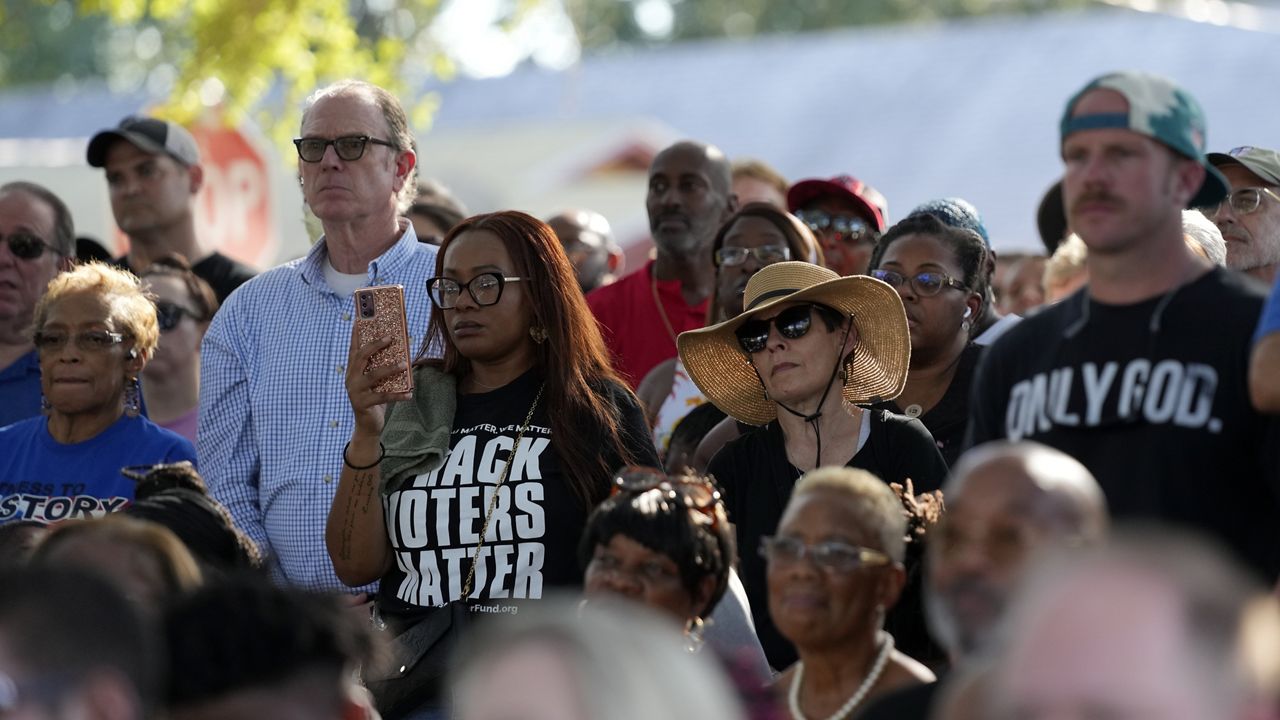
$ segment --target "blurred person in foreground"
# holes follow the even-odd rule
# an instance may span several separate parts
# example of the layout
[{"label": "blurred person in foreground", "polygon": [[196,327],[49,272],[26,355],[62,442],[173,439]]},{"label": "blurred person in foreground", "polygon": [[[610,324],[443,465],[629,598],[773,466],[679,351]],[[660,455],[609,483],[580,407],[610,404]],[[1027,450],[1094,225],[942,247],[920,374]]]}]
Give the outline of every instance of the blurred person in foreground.
[{"label": "blurred person in foreground", "polygon": [[588,599],[617,594],[669,614],[683,628],[688,650],[698,652],[706,641],[729,667],[742,669],[760,686],[772,676],[747,611],[745,593],[733,570],[737,558],[733,535],[718,491],[710,478],[695,475],[669,476],[653,468],[629,467],[615,475],[613,494],[592,512],[579,547],[579,561],[585,567],[584,594]]},{"label": "blurred person in foreground", "polygon": [[728,680],[705,654],[689,654],[672,637],[665,618],[654,617],[655,610],[628,604],[591,603],[580,611],[568,599],[528,608],[517,615],[498,619],[470,644],[453,674],[454,717],[458,720],[586,720],[742,720],[746,715]]},{"label": "blurred person in foreground", "polygon": [[181,255],[169,254],[155,259],[141,277],[144,286],[155,301],[160,338],[155,353],[143,372],[142,394],[149,419],[195,443],[199,406],[200,364],[200,344],[219,305],[212,287],[193,272],[187,261]]},{"label": "blurred person in foreground", "polygon": [[1265,298],[1252,281],[1213,264],[1188,247],[1183,232],[1182,209],[1213,204],[1226,196],[1227,182],[1203,157],[1204,116],[1196,100],[1169,80],[1145,73],[1119,72],[1091,80],[1065,105],[1060,126],[1064,197],[1071,226],[1087,246],[1088,288],[1022,322],[989,348],[974,379],[971,441],[1032,439],[1078,458],[1096,476],[1116,520],[1139,517],[1192,527],[1221,539],[1241,558],[1271,580],[1280,572],[1280,504],[1274,491],[1280,457],[1280,423],[1261,416],[1250,407],[1246,377],[1248,345]]},{"label": "blurred person in foreground", "polygon": [[986,270],[989,264],[985,241],[974,231],[947,225],[930,214],[918,214],[895,224],[881,237],[869,263],[869,275],[892,286],[900,295],[906,312],[911,342],[910,362],[903,391],[896,398],[878,403],[872,407],[918,419],[932,436],[944,460],[951,465],[959,456],[967,428],[970,384],[983,348],[973,341],[975,319],[980,316],[988,293]]},{"label": "blurred person in foreground", "polygon": [[[340,452],[344,467],[324,532],[332,568],[351,587],[381,580],[376,602],[378,617],[397,635],[420,631],[447,617],[451,640],[467,638],[465,624],[535,605],[553,588],[580,585],[582,576],[575,553],[590,510],[609,495],[611,474],[620,466],[658,463],[636,398],[610,367],[601,336],[576,285],[567,257],[548,226],[523,212],[507,211],[473,217],[454,228],[441,244],[435,276],[426,283],[435,306],[423,347],[443,347],[443,358],[416,363],[412,393],[376,390],[379,381],[410,368],[390,366],[367,370],[372,354],[390,345],[390,338],[360,345],[353,339],[346,384],[356,420],[349,442]],[[411,674],[370,685],[387,717],[443,708],[439,673],[452,661],[445,641],[405,663]]]},{"label": "blurred person in foreground", "polygon": [[133,483],[119,474],[121,466],[196,459],[191,442],[141,416],[138,378],[155,350],[159,333],[155,306],[145,294],[138,279],[129,272],[101,263],[90,263],[56,277],[36,307],[33,339],[38,352],[46,414],[0,429],[0,522],[29,518],[45,522],[102,515],[120,509],[135,496]]},{"label": "blurred person in foreground", "polygon": [[715,290],[715,269],[710,248],[718,229],[739,206],[732,192],[729,161],[717,147],[699,142],[682,141],[665,148],[654,157],[649,170],[646,208],[657,257],[614,283],[599,288],[588,295],[587,302],[599,325],[618,372],[634,389],[656,365],[677,355],[677,334],[705,325],[709,301]]},{"label": "blurred person in foreground", "polygon": [[1252,696],[1238,638],[1250,600],[1262,594],[1262,588],[1224,553],[1198,539],[1161,530],[1120,532],[1109,545],[1039,564],[1010,608],[993,670],[979,699],[986,707],[985,718],[1026,720],[1080,717],[1104,717],[1119,720],[1158,718],[1166,720],[1243,720]]},{"label": "blurred person in foreground", "polygon": [[41,411],[41,390],[39,357],[32,340],[31,326],[38,301],[55,275],[72,267],[75,239],[72,217],[65,203],[43,186],[27,182],[12,182],[0,186],[0,399],[0,427],[39,415]]},{"label": "blurred person in foreground", "polygon": [[571,210],[557,214],[546,221],[560,241],[572,265],[580,287],[585,294],[600,287],[615,282],[625,267],[625,257],[621,248],[616,243],[608,220],[602,214],[589,210]]},{"label": "blurred person in foreground", "polygon": [[230,293],[255,275],[253,269],[210,248],[200,237],[196,221],[198,195],[205,182],[204,171],[196,141],[185,128],[174,122],[143,116],[130,116],[121,120],[117,127],[101,131],[91,139],[86,152],[88,165],[103,169],[116,225],[129,237],[129,252],[117,260],[117,264],[134,273],[145,273],[156,259],[171,253],[179,254],[191,263],[193,272],[213,287],[219,302],[224,302]]},{"label": "blurred person in foreground", "polygon": [[[952,678],[958,670],[968,672],[990,642],[1021,577],[1045,550],[1057,547],[1091,546],[1103,540],[1108,526],[1105,499],[1088,469],[1062,452],[1032,442],[1010,443],[993,442],[967,452],[954,467],[942,491],[947,509],[929,536],[926,549],[925,604],[930,632],[949,655]],[[925,685],[891,694],[867,708],[861,720],[927,720],[941,683]]]},{"label": "blurred person in foreground", "polygon": [[[720,483],[740,548],[754,548],[776,529],[796,480],[805,472],[826,465],[845,465],[870,471],[885,482],[905,485],[909,478],[920,492],[937,490],[946,475],[946,465],[927,430],[919,420],[861,406],[897,396],[905,383],[910,353],[910,337],[901,298],[887,283],[865,276],[839,277],[830,269],[791,260],[766,266],[752,277],[744,290],[744,312],[733,319],[680,336],[681,360],[708,400],[742,423],[758,427],[724,446],[711,461],[707,471]],[[781,668],[795,660],[794,652],[773,626],[766,611],[765,566],[760,556],[743,553],[741,570],[760,638],[773,667]]]},{"label": "blurred person in foreground", "polygon": [[163,703],[171,720],[371,720],[377,717],[357,679],[358,668],[373,660],[374,647],[368,626],[350,613],[337,598],[271,586],[263,577],[239,577],[218,582],[179,601],[166,614],[167,659],[174,672],[170,676]]},{"label": "blurred person in foreground", "polygon": [[762,538],[759,550],[767,560],[769,611],[778,630],[794,645],[800,660],[776,678],[774,688],[787,702],[793,718],[846,718],[885,693],[935,680],[929,669],[895,649],[894,637],[883,629],[886,612],[894,606],[906,581],[905,559],[908,524],[901,499],[879,479],[863,470],[827,467],[807,473],[795,486],[775,535]]},{"label": "blurred person in foreground", "polygon": [[1209,163],[1222,173],[1229,185],[1229,193],[1220,201],[1202,206],[1205,214],[1219,227],[1227,245],[1227,267],[1247,274],[1267,284],[1277,279],[1280,268],[1280,153],[1266,148],[1244,146],[1235,148],[1226,153],[1210,153],[1206,156]]},{"label": "blurred person in foreground", "polygon": [[827,179],[807,179],[794,183],[787,192],[787,208],[810,228],[819,241],[823,252],[823,265],[841,276],[865,274],[873,250],[880,235],[886,228],[887,204],[883,195],[873,187],[849,175],[842,175]]},{"label": "blurred person in foreground", "polygon": [[96,575],[69,569],[42,567],[0,569],[0,716],[17,720],[143,720],[155,716],[163,665],[155,628],[111,584]]},{"label": "blurred person in foreground", "polygon": [[436,248],[417,239],[409,220],[400,215],[414,199],[417,162],[416,143],[401,102],[381,87],[348,79],[319,89],[307,100],[296,144],[303,197],[325,231],[305,257],[269,270],[243,286],[217,313],[201,345],[201,382],[197,440],[201,471],[211,491],[264,554],[269,571],[276,580],[313,589],[348,590],[335,573],[324,546],[323,529],[343,467],[342,450],[356,423],[344,385],[356,310],[354,291],[372,285],[403,285],[410,346],[420,344],[430,308],[425,281],[435,270]]},{"label": "blurred person in foreground", "polygon": [[[743,310],[743,293],[750,278],[763,267],[788,260],[818,262],[822,254],[811,231],[793,216],[769,204],[753,203],[741,207],[718,230],[710,249],[715,269],[715,287],[707,312],[707,324],[714,324],[736,317]],[[705,398],[693,382],[678,356],[656,366],[641,382],[637,394],[644,406],[660,456],[665,457],[673,428],[692,409],[705,402]],[[735,424],[730,420],[717,430],[718,445],[708,454],[708,458],[726,442],[740,435]]]}]

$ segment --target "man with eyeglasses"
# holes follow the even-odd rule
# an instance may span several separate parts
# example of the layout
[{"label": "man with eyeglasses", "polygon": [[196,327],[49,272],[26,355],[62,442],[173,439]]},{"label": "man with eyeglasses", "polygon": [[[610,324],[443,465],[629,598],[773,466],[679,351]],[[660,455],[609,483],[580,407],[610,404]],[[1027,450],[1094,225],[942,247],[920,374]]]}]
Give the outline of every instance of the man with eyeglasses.
[{"label": "man with eyeglasses", "polygon": [[1217,225],[1227,243],[1227,267],[1246,273],[1266,283],[1274,281],[1280,268],[1280,152],[1262,148],[1246,146],[1235,148],[1226,153],[1209,153],[1207,160],[1222,172],[1231,187],[1226,199],[1204,209],[1205,214]]},{"label": "man with eyeglasses", "polygon": [[886,228],[887,204],[882,194],[871,186],[849,175],[842,175],[827,179],[809,179],[796,182],[787,192],[788,209],[812,230],[822,245],[826,266],[842,276],[866,274],[870,258],[879,236]]},{"label": "man with eyeglasses", "polygon": [[72,216],[64,202],[46,188],[30,182],[13,182],[0,186],[0,399],[0,427],[38,415],[40,411],[41,388],[39,364],[30,333],[35,306],[51,279],[60,272],[69,269],[74,258],[75,238]]},{"label": "man with eyeglasses", "polygon": [[1228,182],[1204,155],[1205,123],[1202,108],[1188,92],[1164,78],[1140,72],[1117,72],[1094,79],[1069,100],[1060,120],[1064,207],[1071,227],[1087,247],[1088,288],[1025,319],[988,348],[972,384],[969,444],[998,439],[1038,441],[1074,456],[1096,476],[1116,519],[1139,518],[1188,527],[1219,539],[1266,578],[1280,574],[1280,423],[1257,413],[1249,402],[1247,378],[1249,344],[1264,301],[1262,288],[1250,279],[1213,263],[1185,244],[1182,209],[1213,206],[1228,197]]},{"label": "man with eyeglasses", "polygon": [[[1058,450],[1033,442],[1010,443],[999,440],[971,450],[958,461],[942,490],[947,512],[927,536],[925,575],[925,608],[930,634],[942,645],[950,658],[952,671],[966,671],[970,662],[991,646],[997,628],[1023,576],[1040,555],[1053,548],[1092,546],[1104,541],[1108,527],[1107,507],[1101,489],[1084,465]],[[889,695],[860,714],[861,720],[926,719],[936,712],[936,697],[942,685],[937,683],[908,689]]]},{"label": "man with eyeglasses", "polygon": [[204,174],[196,141],[186,129],[176,123],[143,116],[127,116],[117,127],[99,132],[91,140],[87,149],[87,164],[104,170],[116,225],[130,238],[129,252],[116,260],[116,264],[137,274],[145,273],[152,261],[170,253],[179,253],[191,263],[194,274],[208,282],[221,302],[256,273],[253,269],[203,245],[198,235],[195,216],[198,194],[204,184]]},{"label": "man with eyeglasses", "polygon": [[431,310],[425,280],[435,274],[436,246],[420,243],[403,211],[414,199],[417,162],[416,144],[401,103],[381,87],[358,81],[343,81],[316,91],[308,100],[296,144],[304,199],[323,226],[324,234],[305,257],[265,272],[243,286],[217,312],[202,343],[200,402],[197,447],[200,467],[214,497],[227,506],[238,525],[260,546],[274,579],[315,590],[347,590],[335,575],[322,537],[342,468],[344,444],[353,431],[354,418],[344,383],[355,314],[354,291],[370,285],[403,285],[411,347],[420,348]]}]

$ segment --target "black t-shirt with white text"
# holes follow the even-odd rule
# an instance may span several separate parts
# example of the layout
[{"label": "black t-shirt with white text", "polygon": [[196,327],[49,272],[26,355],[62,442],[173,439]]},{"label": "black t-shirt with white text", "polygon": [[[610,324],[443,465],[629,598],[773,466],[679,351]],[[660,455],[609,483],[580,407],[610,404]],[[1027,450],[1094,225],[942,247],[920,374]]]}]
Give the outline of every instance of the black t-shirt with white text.
[{"label": "black t-shirt with white text", "polygon": [[[422,608],[442,606],[460,598],[496,487],[497,500],[475,574],[471,599],[473,612],[514,613],[520,601],[541,598],[552,587],[581,585],[576,549],[589,511],[572,491],[555,447],[561,442],[592,442],[595,434],[586,429],[569,440],[552,437],[545,392],[514,455],[511,448],[543,381],[533,370],[492,393],[459,395],[448,452],[440,468],[411,479],[384,499],[386,524],[394,558],[393,566],[382,580],[378,598],[382,613],[413,615]],[[608,391],[619,414],[624,443],[639,463],[655,465],[658,461],[640,408],[629,393],[619,387]],[[506,463],[511,462],[506,482],[497,487]],[[622,465],[622,458],[610,457],[610,468]],[[606,488],[609,476],[591,479]]]},{"label": "black t-shirt with white text", "polygon": [[1255,412],[1248,401],[1247,376],[1250,340],[1264,301],[1262,290],[1238,274],[1217,268],[1170,293],[1131,305],[1115,306],[1092,301],[1085,289],[1017,325],[988,349],[974,380],[969,445],[995,439],[1034,440],[1057,448],[1080,460],[1098,479],[1114,517],[1155,519],[1197,529],[1224,541],[1240,558],[1273,580],[1280,569],[1280,504],[1277,492],[1278,422]]}]

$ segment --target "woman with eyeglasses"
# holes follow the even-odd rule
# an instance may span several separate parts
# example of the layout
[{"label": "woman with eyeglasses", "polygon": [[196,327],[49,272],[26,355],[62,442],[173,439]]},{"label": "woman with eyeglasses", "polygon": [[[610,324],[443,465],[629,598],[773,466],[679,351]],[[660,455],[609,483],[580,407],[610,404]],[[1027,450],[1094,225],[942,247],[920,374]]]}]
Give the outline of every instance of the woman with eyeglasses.
[{"label": "woman with eyeglasses", "polygon": [[[904,384],[910,357],[909,333],[901,299],[889,285],[867,276],[838,277],[833,271],[809,263],[783,262],[762,269],[746,285],[743,314],[718,325],[680,335],[679,354],[694,381],[711,402],[739,421],[758,428],[727,444],[711,461],[708,470],[721,485],[740,548],[757,548],[761,537],[774,533],[794,484],[802,473],[826,465],[845,465],[869,470],[889,484],[912,480],[919,491],[936,490],[946,474],[946,466],[930,434],[918,420],[863,406],[896,396]],[[795,660],[795,652],[773,626],[766,611],[763,561],[744,552],[739,570],[748,594],[757,629],[772,667],[781,669]]]},{"label": "woman with eyeglasses", "polygon": [[741,583],[732,583],[732,568],[737,559],[734,538],[718,489],[710,478],[690,473],[669,476],[654,468],[628,467],[615,475],[612,494],[591,513],[577,553],[585,571],[584,592],[587,599],[615,594],[656,609],[671,617],[684,631],[686,648],[695,653],[705,641],[727,661],[737,663],[761,682],[771,677],[762,649],[734,593],[741,592]]},{"label": "woman with eyeglasses", "polygon": [[159,427],[140,414],[139,376],[155,350],[158,336],[156,309],[133,274],[102,263],[90,263],[54,277],[35,309],[32,336],[39,358],[44,415],[0,429],[0,523],[27,518],[45,523],[101,515],[121,509],[134,497],[134,483],[119,472],[123,466],[195,460],[195,450],[186,438]]},{"label": "woman with eyeglasses", "polygon": [[968,421],[969,387],[983,348],[971,342],[972,321],[982,315],[982,305],[987,293],[984,269],[989,255],[984,240],[974,231],[947,225],[930,214],[916,214],[901,221],[884,233],[871,259],[869,275],[893,286],[901,297],[906,313],[911,343],[910,363],[902,392],[892,399],[886,399],[874,407],[919,419],[930,432],[948,465],[954,463],[961,451]]},{"label": "woman with eyeglasses", "polygon": [[[715,268],[715,290],[708,305],[707,324],[716,324],[741,314],[743,292],[749,279],[762,268],[777,262],[797,260],[823,264],[822,253],[811,231],[795,217],[768,203],[750,203],[739,209],[721,226],[714,240],[711,251]],[[659,364],[643,380],[636,390],[645,408],[659,453],[665,457],[674,428],[689,411],[706,400],[691,380],[678,357]],[[738,436],[736,426],[730,421],[715,429],[722,438],[721,444]]]},{"label": "woman with eyeglasses", "polygon": [[[353,587],[381,580],[375,608],[391,631],[407,631],[444,614],[478,618],[517,611],[521,603],[542,598],[551,588],[581,584],[575,552],[590,510],[609,495],[611,474],[617,467],[658,462],[638,402],[611,367],[604,344],[559,241],[546,224],[521,212],[508,211],[473,217],[454,227],[441,243],[436,276],[426,281],[434,307],[423,344],[443,357],[422,359],[413,368],[414,389],[405,393],[376,391],[378,383],[409,368],[397,365],[368,370],[373,354],[391,345],[391,337],[361,347],[354,334],[346,384],[355,414],[355,429],[344,452],[344,467],[326,529],[326,542],[338,577]],[[409,682],[371,683],[385,717],[398,717],[418,707],[438,707],[439,675],[430,664],[443,659],[429,650],[405,666]]]},{"label": "woman with eyeglasses", "polygon": [[874,699],[892,691],[935,680],[930,670],[896,649],[894,637],[884,630],[885,613],[894,606],[905,583],[904,557],[907,520],[903,502],[880,479],[862,470],[826,467],[808,473],[797,482],[775,534],[761,539],[760,552],[767,559],[769,610],[778,629],[795,647],[800,659],[775,680],[774,687],[795,720],[822,718],[838,720],[855,715]]},{"label": "woman with eyeglasses", "polygon": [[200,344],[218,305],[215,293],[208,283],[194,274],[188,261],[179,254],[168,254],[153,261],[141,277],[147,290],[154,298],[161,341],[143,373],[142,393],[148,417],[158,425],[173,431],[194,442],[197,424],[200,374]]}]

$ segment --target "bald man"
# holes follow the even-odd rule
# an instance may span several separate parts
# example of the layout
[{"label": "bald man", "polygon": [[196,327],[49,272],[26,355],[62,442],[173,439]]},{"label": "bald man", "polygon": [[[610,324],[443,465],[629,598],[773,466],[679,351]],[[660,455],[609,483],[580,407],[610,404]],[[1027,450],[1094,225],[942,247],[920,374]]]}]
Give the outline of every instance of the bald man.
[{"label": "bald man", "polygon": [[578,282],[584,293],[614,282],[623,268],[624,255],[622,250],[614,241],[609,221],[598,212],[580,209],[563,212],[551,218],[547,222],[559,239],[574,269]]},{"label": "bald man", "polygon": [[601,328],[618,370],[635,387],[654,366],[677,355],[676,338],[677,334],[704,326],[708,300],[714,288],[714,267],[711,248],[717,230],[738,207],[731,186],[730,162],[718,148],[702,143],[683,140],[659,152],[651,163],[646,204],[652,237],[656,247],[656,258],[613,284],[596,289],[586,299]]},{"label": "bald man", "polygon": [[[925,577],[926,611],[931,633],[951,657],[953,666],[961,667],[986,644],[1031,559],[1048,548],[1097,543],[1107,535],[1108,519],[1104,495],[1094,478],[1082,464],[1062,452],[1037,443],[997,441],[972,449],[959,459],[943,489],[947,509],[940,526],[930,533]],[[936,683],[891,695],[867,709],[862,718],[927,718],[938,688]]]}]

